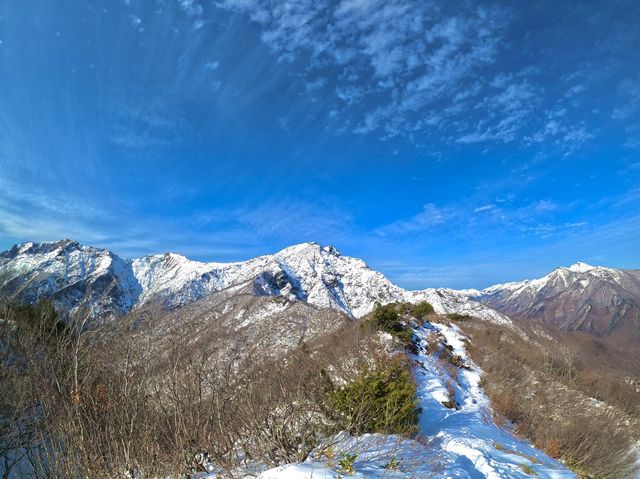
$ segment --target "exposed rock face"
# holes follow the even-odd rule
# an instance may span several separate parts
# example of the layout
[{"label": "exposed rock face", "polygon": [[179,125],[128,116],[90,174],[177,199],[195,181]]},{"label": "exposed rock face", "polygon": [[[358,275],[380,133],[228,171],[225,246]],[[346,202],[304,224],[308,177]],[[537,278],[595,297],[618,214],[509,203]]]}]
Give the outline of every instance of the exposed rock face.
[{"label": "exposed rock face", "polygon": [[26,243],[15,246],[10,250],[0,254],[0,297],[13,299],[20,302],[33,302],[45,297],[51,297],[59,308],[70,311],[85,307],[95,315],[103,313],[123,314],[129,311],[138,301],[142,292],[140,284],[135,280],[131,263],[106,250],[81,245],[71,239],[50,243]]},{"label": "exposed rock face", "polygon": [[623,270],[591,266],[584,263],[577,263],[567,268],[559,268],[542,278],[492,286],[482,291],[469,293],[470,297],[510,316],[528,320],[537,320],[559,329],[589,332],[596,335],[631,334],[640,337],[640,270]]},{"label": "exposed rock face", "polygon": [[430,289],[419,291],[407,291],[395,285],[382,274],[369,268],[362,260],[342,255],[332,246],[323,247],[315,243],[307,243],[291,246],[275,254],[258,257],[244,262],[228,263],[201,263],[173,253],[147,256],[133,260],[124,259],[107,250],[84,246],[69,240],[47,243],[23,243],[0,255],[0,296],[31,303],[42,297],[52,297],[59,308],[73,313],[84,306],[97,315],[120,315],[149,303],[158,302],[170,310],[224,290],[235,290],[251,284],[250,292],[256,296],[281,296],[290,300],[300,300],[316,307],[337,309],[353,317],[360,317],[371,311],[376,303],[429,301],[438,313],[472,314],[488,320],[508,322],[506,317],[456,291],[445,289]]}]

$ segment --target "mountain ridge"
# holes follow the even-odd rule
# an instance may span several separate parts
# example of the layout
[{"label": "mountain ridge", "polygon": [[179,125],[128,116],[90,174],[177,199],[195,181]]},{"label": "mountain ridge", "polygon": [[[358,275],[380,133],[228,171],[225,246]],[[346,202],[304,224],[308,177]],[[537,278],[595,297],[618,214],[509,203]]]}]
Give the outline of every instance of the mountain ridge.
[{"label": "mountain ridge", "polygon": [[372,269],[361,259],[342,255],[334,246],[322,246],[315,242],[292,245],[273,254],[260,256],[246,261],[226,263],[206,263],[194,261],[173,252],[125,260],[109,250],[82,245],[75,240],[62,240],[56,242],[22,243],[0,254],[0,295],[21,301],[32,302],[43,297],[52,297],[58,307],[73,312],[87,306],[94,316],[109,314],[121,315],[152,301],[160,301],[169,309],[179,307],[230,287],[249,284],[254,295],[283,296],[292,300],[301,300],[317,306],[338,309],[353,317],[360,317],[371,311],[376,303],[429,301],[439,313],[469,314],[499,322],[509,322],[505,316],[453,290],[443,288],[408,291],[396,285],[381,273]]},{"label": "mountain ridge", "polygon": [[479,291],[470,291],[465,293],[471,298],[514,318],[538,321],[558,329],[573,331],[581,331],[600,336],[631,332],[640,338],[640,270],[632,269],[618,269],[601,266],[593,266],[580,261],[567,267],[558,267],[543,277],[494,285]]}]

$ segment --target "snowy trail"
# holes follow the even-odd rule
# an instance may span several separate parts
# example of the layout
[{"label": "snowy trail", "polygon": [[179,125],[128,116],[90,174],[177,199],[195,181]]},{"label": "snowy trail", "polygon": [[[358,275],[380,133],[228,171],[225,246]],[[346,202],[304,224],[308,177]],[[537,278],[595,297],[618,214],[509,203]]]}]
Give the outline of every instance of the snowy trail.
[{"label": "snowy trail", "polygon": [[[446,452],[446,458],[452,462],[450,470],[452,474],[459,468],[465,471],[468,475],[443,475],[443,477],[496,478],[526,478],[532,475],[526,471],[534,471],[537,477],[553,479],[577,477],[563,465],[494,423],[489,400],[480,387],[480,369],[467,357],[462,336],[456,326],[433,323],[416,330],[420,352],[414,356],[420,404],[423,409],[420,419],[420,432],[435,439],[433,446]],[[427,354],[426,348],[429,335],[441,333],[452,348],[452,353],[461,357],[466,368],[459,368],[457,380],[452,377],[436,356]],[[450,409],[441,404],[449,399],[447,383],[453,388],[459,409]]]}]

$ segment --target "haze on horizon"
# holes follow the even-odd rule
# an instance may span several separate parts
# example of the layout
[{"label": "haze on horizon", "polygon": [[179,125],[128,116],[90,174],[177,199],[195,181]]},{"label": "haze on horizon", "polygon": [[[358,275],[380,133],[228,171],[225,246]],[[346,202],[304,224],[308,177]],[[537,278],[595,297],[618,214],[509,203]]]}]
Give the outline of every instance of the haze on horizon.
[{"label": "haze on horizon", "polygon": [[256,0],[59,1],[0,1],[0,250],[19,242],[72,238],[85,244],[106,247],[126,257],[173,251],[201,261],[238,261],[308,241],[334,245],[344,254],[359,257],[401,286],[414,289],[436,286],[465,288],[540,276],[558,266],[580,262],[623,268],[640,268],[640,219],[640,4],[631,0],[610,2],[489,2],[369,1],[363,0],[268,2]]}]

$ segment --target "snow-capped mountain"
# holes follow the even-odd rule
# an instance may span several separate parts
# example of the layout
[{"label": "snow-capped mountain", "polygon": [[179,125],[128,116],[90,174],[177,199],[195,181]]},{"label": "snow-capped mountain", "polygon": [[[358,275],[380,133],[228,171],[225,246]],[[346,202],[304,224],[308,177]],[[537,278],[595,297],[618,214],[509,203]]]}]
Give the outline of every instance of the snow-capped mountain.
[{"label": "snow-capped mountain", "polygon": [[197,262],[173,253],[146,256],[138,259],[124,259],[107,250],[81,245],[75,241],[65,240],[56,242],[19,244],[0,255],[0,296],[30,303],[42,297],[52,297],[59,308],[73,312],[85,306],[96,315],[123,314],[152,301],[159,301],[170,310],[222,290],[249,286],[256,296],[278,296],[305,301],[314,306],[338,309],[354,317],[360,317],[371,311],[376,303],[429,301],[437,312],[468,314],[495,321],[509,321],[503,315],[455,291],[446,289],[428,289],[420,291],[407,291],[394,284],[381,273],[371,269],[360,259],[341,255],[334,247],[308,243],[291,246],[275,254],[262,256],[244,262],[226,263],[209,263]]},{"label": "snow-capped mountain", "polygon": [[640,270],[623,270],[590,265],[578,262],[568,267],[558,268],[542,278],[496,285],[478,292],[468,291],[468,296],[510,316],[523,319],[537,320],[560,329],[583,331],[598,335],[607,335],[616,332],[629,332],[637,335],[640,331]]},{"label": "snow-capped mountain", "polygon": [[82,307],[88,307],[97,313],[106,312],[119,315],[130,311],[138,301],[142,291],[140,284],[135,278],[131,263],[106,250],[80,245],[76,241],[64,240],[59,242],[18,244],[8,251],[0,253],[0,298],[8,298],[27,303],[36,301],[44,297],[51,297],[59,308],[66,310],[76,310]]}]

